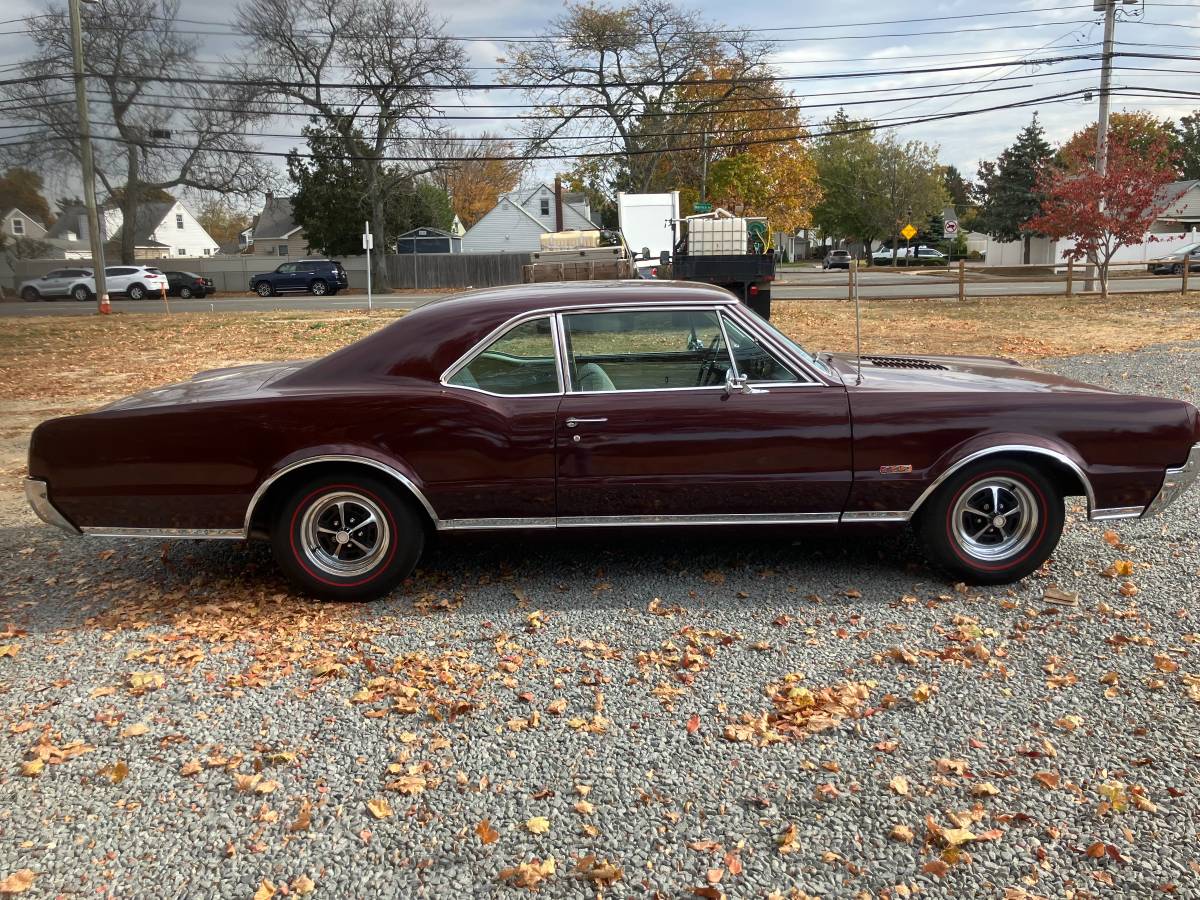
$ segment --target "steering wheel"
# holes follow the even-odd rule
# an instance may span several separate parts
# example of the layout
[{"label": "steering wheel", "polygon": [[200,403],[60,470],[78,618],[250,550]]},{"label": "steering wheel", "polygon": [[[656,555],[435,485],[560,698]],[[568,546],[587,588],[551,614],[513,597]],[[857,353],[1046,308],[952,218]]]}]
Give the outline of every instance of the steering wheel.
[{"label": "steering wheel", "polygon": [[705,352],[704,358],[700,364],[697,377],[696,386],[705,386],[709,384],[714,374],[715,374],[717,353],[721,339],[720,335],[715,335]]}]

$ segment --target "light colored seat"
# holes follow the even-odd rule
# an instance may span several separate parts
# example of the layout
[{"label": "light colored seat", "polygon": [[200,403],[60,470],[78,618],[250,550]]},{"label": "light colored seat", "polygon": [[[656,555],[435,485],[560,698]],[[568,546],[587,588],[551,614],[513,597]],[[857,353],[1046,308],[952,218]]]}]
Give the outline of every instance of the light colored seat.
[{"label": "light colored seat", "polygon": [[578,383],[581,391],[590,392],[615,391],[615,385],[605,371],[598,365],[594,363],[587,363],[580,367],[578,373]]}]

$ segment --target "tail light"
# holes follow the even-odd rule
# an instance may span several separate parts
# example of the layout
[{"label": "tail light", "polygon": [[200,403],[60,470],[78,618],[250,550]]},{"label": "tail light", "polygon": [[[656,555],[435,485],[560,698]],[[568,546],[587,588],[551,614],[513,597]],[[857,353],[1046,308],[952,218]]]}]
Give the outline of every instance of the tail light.
[{"label": "tail light", "polygon": [[757,295],[759,291],[758,285],[752,284],[749,288],[749,296],[753,297]]},{"label": "tail light", "polygon": [[657,267],[653,267],[650,269],[650,273],[652,277],[657,277]]}]

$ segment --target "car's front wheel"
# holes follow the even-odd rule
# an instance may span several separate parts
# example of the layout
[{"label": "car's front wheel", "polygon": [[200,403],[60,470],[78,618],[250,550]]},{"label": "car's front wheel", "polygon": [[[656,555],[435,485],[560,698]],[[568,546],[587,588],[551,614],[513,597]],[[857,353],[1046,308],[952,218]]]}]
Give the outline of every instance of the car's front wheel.
[{"label": "car's front wheel", "polygon": [[22,290],[21,295],[26,302],[35,302],[41,299],[40,293],[34,287],[27,287]]},{"label": "car's front wheel", "polygon": [[415,509],[386,482],[371,477],[330,475],[311,481],[296,491],[277,513],[271,535],[274,556],[284,573],[306,592],[323,599],[357,601],[370,600],[385,595],[413,570],[424,548],[424,523]]},{"label": "car's front wheel", "polygon": [[1014,582],[1038,569],[1057,547],[1064,521],[1063,495],[1051,480],[1035,466],[1016,460],[995,460],[969,465],[949,478],[919,511],[914,526],[931,560],[953,574],[975,584],[998,584]]}]

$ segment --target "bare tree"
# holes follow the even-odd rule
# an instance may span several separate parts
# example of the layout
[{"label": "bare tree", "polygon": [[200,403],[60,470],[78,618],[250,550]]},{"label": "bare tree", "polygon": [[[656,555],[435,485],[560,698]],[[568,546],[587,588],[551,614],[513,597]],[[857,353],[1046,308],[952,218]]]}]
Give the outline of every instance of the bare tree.
[{"label": "bare tree", "polygon": [[[237,27],[246,37],[244,79],[258,83],[269,97],[287,102],[293,109],[308,110],[339,136],[343,151],[362,171],[371,208],[372,230],[380,244],[388,246],[386,203],[396,177],[410,181],[432,168],[428,166],[403,169],[386,165],[388,156],[402,156],[437,128],[435,120],[437,92],[468,81],[465,50],[444,32],[445,22],[435,21],[421,0],[247,0],[239,9]],[[373,256],[375,282],[384,288],[389,285],[383,253]]]},{"label": "bare tree", "polygon": [[[196,62],[197,42],[177,32],[174,21],[178,14],[178,0],[100,0],[82,7],[85,75],[88,83],[98,179],[111,197],[119,198],[123,221],[120,258],[127,264],[133,262],[139,207],[146,193],[181,188],[249,196],[271,185],[275,171],[253,152],[256,148],[244,132],[253,114],[246,88],[222,84]],[[65,9],[53,7],[49,13],[25,20],[37,53],[24,67],[28,79],[5,86],[2,94],[11,101],[10,115],[35,127],[33,144],[20,148],[24,160],[45,170],[62,170],[80,160],[75,104],[65,87],[69,85],[70,33]]]},{"label": "bare tree", "polygon": [[[550,24],[545,40],[509,47],[509,67],[504,76],[508,83],[526,85],[530,100],[546,112],[528,128],[530,154],[551,146],[562,152],[561,137],[577,137],[576,147],[595,152],[612,152],[629,190],[649,190],[663,156],[681,148],[701,145],[705,117],[771,75],[767,63],[773,47],[740,31],[712,23],[665,0],[635,0],[624,6],[577,2],[568,4],[566,12]],[[701,93],[693,89],[702,83],[711,88]]]}]

